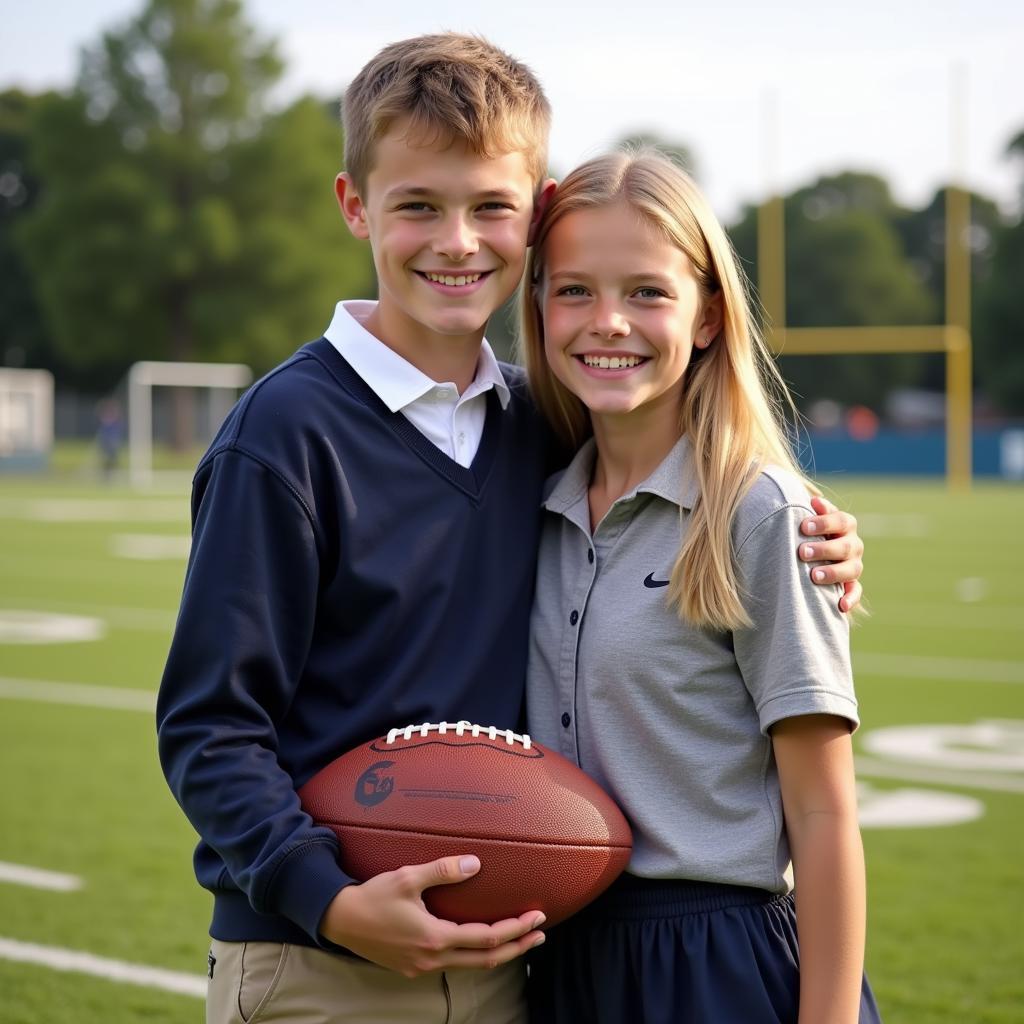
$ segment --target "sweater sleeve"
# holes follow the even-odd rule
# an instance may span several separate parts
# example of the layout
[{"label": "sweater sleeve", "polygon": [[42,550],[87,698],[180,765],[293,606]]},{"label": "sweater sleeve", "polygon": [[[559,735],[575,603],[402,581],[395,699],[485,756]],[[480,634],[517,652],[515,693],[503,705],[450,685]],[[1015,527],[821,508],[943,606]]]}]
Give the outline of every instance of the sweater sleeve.
[{"label": "sweater sleeve", "polygon": [[170,787],[196,831],[220,856],[231,879],[257,911],[282,915],[294,921],[320,945],[330,945],[318,935],[318,923],[335,894],[352,881],[337,865],[337,842],[330,830],[315,825],[301,808],[293,780],[278,761],[277,729],[299,685],[314,625],[319,579],[317,538],[311,515],[298,494],[277,474],[246,452],[229,448],[210,457],[198,471],[193,494],[193,541],[180,610],[159,693],[157,719],[160,759]]}]

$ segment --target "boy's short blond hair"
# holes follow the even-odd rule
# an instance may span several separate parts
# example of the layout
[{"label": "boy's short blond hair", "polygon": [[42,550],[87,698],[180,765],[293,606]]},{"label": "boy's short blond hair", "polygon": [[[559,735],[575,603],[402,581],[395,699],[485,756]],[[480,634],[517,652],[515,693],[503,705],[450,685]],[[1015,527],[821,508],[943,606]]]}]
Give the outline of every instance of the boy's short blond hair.
[{"label": "boy's short blond hair", "polygon": [[341,108],[345,134],[345,165],[359,192],[364,190],[374,162],[374,145],[397,119],[409,119],[409,137],[424,144],[465,142],[476,154],[491,157],[521,151],[537,184],[546,173],[550,106],[539,82],[529,68],[482,38],[453,33],[419,36],[388,45],[364,66],[346,91]]}]

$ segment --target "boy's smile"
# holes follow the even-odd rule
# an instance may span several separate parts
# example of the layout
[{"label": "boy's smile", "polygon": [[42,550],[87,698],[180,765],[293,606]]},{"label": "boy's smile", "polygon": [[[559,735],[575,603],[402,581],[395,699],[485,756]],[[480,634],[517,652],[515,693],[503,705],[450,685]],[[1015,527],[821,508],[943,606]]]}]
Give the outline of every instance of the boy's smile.
[{"label": "boy's smile", "polygon": [[490,158],[476,154],[462,141],[412,139],[400,120],[375,144],[373,165],[362,196],[348,175],[339,175],[336,194],[352,233],[371,242],[379,287],[379,305],[365,326],[382,341],[435,380],[454,380],[461,390],[472,378],[487,318],[511,295],[521,278],[530,228],[534,215],[534,183],[524,154],[516,151]]}]

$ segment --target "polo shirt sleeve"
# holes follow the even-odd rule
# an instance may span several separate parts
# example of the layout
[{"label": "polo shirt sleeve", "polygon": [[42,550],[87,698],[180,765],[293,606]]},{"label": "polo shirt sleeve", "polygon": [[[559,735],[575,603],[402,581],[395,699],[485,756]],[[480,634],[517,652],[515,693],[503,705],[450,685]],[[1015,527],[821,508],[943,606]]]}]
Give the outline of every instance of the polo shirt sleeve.
[{"label": "polo shirt sleeve", "polygon": [[[809,507],[781,499],[766,509],[754,495],[754,516],[740,514],[741,529],[736,539],[736,556],[744,604],[753,625],[733,631],[735,657],[755,705],[761,732],[766,735],[772,724],[786,718],[811,714],[829,714],[846,718],[853,730],[859,725],[850,658],[848,618],[837,608],[842,588],[838,585],[819,586],[811,582],[808,566],[798,560],[797,551],[802,538],[799,529],[801,521],[813,512]],[[754,485],[763,498],[765,486]]]}]

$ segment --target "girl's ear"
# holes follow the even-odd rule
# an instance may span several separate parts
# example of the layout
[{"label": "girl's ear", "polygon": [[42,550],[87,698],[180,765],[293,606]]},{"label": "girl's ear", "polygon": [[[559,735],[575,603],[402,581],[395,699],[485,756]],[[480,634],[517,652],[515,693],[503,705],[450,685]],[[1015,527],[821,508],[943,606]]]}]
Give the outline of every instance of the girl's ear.
[{"label": "girl's ear", "polygon": [[721,331],[724,318],[724,307],[722,290],[720,289],[705,302],[700,319],[698,323],[694,343],[698,348],[707,349]]}]

